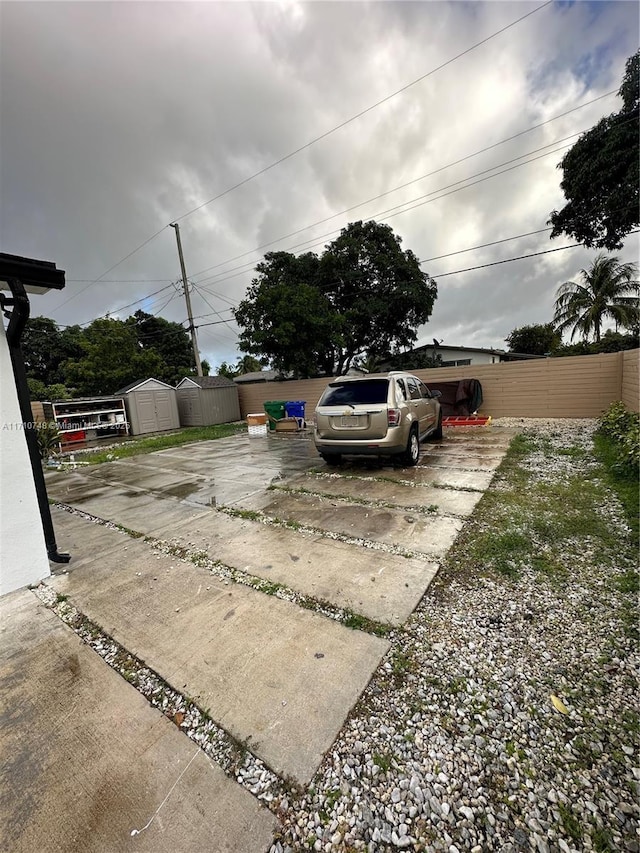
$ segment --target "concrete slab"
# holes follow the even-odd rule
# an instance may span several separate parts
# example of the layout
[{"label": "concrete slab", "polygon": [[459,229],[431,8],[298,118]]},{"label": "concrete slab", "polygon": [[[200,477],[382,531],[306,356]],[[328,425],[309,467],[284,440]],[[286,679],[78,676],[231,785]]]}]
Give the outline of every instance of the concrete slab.
[{"label": "concrete slab", "polygon": [[451,447],[438,449],[432,449],[422,455],[421,461],[422,467],[446,467],[455,469],[476,470],[480,469],[493,471],[498,468],[503,459],[503,454],[498,454],[494,451],[489,455],[478,453],[468,453],[464,450],[459,450],[456,454]]},{"label": "concrete slab", "polygon": [[202,549],[212,558],[232,567],[287,586],[299,592],[342,608],[348,608],[371,619],[395,625],[402,624],[417,605],[438,570],[438,563],[421,559],[410,559],[318,536],[308,535],[218,513],[213,516],[202,517],[193,524],[184,524],[171,529],[172,541]]},{"label": "concrete slab", "polygon": [[[421,461],[420,465],[413,468],[401,468],[385,467],[382,473],[385,479],[402,482],[407,482],[422,486],[435,485],[458,489],[473,489],[481,492],[487,489],[494,475],[494,471],[484,471],[429,467]],[[355,473],[355,471],[345,468],[346,473]]]},{"label": "concrete slab", "polygon": [[211,512],[209,508],[195,506],[170,498],[163,499],[158,496],[129,488],[120,488],[113,486],[96,496],[89,483],[89,491],[86,496],[79,493],[56,498],[81,510],[141,533],[152,534],[158,530],[162,531],[172,524],[193,521],[204,513]]},{"label": "concrete slab", "polygon": [[430,484],[412,486],[401,483],[394,484],[391,488],[388,482],[372,479],[348,477],[342,477],[338,474],[330,477],[316,476],[311,474],[296,476],[278,483],[279,488],[304,489],[330,497],[347,497],[355,500],[382,501],[400,507],[437,507],[438,513],[465,516],[470,516],[482,493],[433,488]]},{"label": "concrete slab", "polygon": [[49,583],[131,652],[143,660],[173,686],[194,697],[209,712],[212,718],[250,748],[280,775],[307,785],[388,647],[387,641],[344,627],[313,612],[239,585],[220,583],[204,570],[165,556],[154,556],[146,542],[132,541],[124,561],[118,552],[111,552],[89,565],[50,579]]},{"label": "concrete slab", "polygon": [[264,853],[270,846],[277,820],[247,792],[230,779],[183,734],[38,601],[32,592],[24,590],[0,598],[0,720],[1,730],[0,849],[17,853],[65,851],[71,853],[108,853],[125,850],[153,853],[197,853],[208,850],[224,853]]},{"label": "concrete slab", "polygon": [[[268,437],[264,439],[251,439],[247,436],[240,435],[219,440],[192,444],[106,463],[99,466],[86,466],[73,471],[48,473],[48,488],[51,498],[79,506],[104,518],[96,503],[87,503],[92,498],[114,498],[119,495],[130,498],[145,492],[164,498],[181,500],[190,506],[235,505],[265,489],[273,480],[308,469],[318,457],[308,437],[288,442]],[[133,528],[134,524],[122,518],[120,506],[117,522]]]},{"label": "concrete slab", "polygon": [[83,524],[78,524],[78,517],[56,506],[51,506],[51,514],[59,550],[71,554],[71,561],[66,564],[52,564],[52,571],[58,575],[92,563],[96,560],[101,560],[109,552],[118,551],[124,559],[132,538],[122,531],[113,531],[102,524],[83,519]]},{"label": "concrete slab", "polygon": [[109,483],[117,483],[155,492],[161,491],[176,486],[192,485],[192,490],[196,490],[200,484],[208,479],[206,476],[195,474],[188,475],[181,471],[173,471],[155,470],[150,466],[143,466],[124,461],[120,463],[111,463],[93,466],[87,472],[92,478]]},{"label": "concrete slab", "polygon": [[507,450],[512,440],[512,436],[495,436],[477,437],[468,433],[459,434],[451,431],[444,437],[442,441],[429,442],[427,446],[436,448],[441,447],[458,447],[463,445],[471,451],[485,448],[489,450],[493,449],[497,449],[501,452]]},{"label": "concrete slab", "polygon": [[349,537],[360,538],[423,553],[433,559],[443,556],[448,550],[464,523],[462,519],[449,516],[429,515],[385,508],[376,509],[335,499],[272,492],[272,500],[262,511],[269,516],[292,521]]}]

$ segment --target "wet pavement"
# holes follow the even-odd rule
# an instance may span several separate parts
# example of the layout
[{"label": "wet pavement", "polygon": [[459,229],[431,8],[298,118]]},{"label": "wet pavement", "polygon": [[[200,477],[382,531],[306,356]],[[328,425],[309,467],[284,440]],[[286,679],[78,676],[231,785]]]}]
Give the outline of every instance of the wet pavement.
[{"label": "wet pavement", "polygon": [[[208,708],[211,718],[285,779],[306,786],[388,648],[387,641],[369,631],[366,619],[382,625],[402,625],[420,600],[453,541],[489,483],[513,436],[505,429],[449,430],[442,441],[424,444],[418,467],[405,469],[388,461],[352,460],[331,469],[318,456],[308,434],[273,434],[257,439],[245,434],[46,475],[50,498],[88,516],[53,507],[59,548],[73,554],[67,571],[50,579],[47,583],[130,652],[140,657],[169,684]],[[217,576],[208,562],[272,584],[261,591]],[[233,810],[239,827],[252,810],[239,800]],[[337,617],[347,611],[361,630],[344,627]],[[186,558],[181,548],[201,555],[202,561]],[[182,850],[204,849],[189,841]],[[307,597],[306,609],[297,604],[300,595]],[[328,618],[328,607],[337,608],[335,618]]]}]

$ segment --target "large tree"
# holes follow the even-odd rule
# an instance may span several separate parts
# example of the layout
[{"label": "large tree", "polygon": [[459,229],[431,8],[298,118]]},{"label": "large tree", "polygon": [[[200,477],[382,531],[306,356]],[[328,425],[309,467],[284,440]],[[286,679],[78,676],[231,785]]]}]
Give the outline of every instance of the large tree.
[{"label": "large tree", "polygon": [[616,257],[608,257],[603,253],[598,255],[588,269],[581,269],[579,282],[569,281],[562,284],[558,290],[555,303],[554,326],[560,333],[571,328],[571,341],[578,332],[585,341],[593,334],[595,341],[600,342],[602,322],[607,318],[614,321],[616,325],[625,328],[633,328],[638,325],[639,313],[637,266],[632,263],[621,264]]},{"label": "large tree", "polygon": [[552,323],[528,325],[514,329],[505,339],[510,352],[534,355],[546,355],[560,345],[562,338],[561,333],[557,331]]},{"label": "large tree", "polygon": [[25,367],[28,378],[47,386],[57,381],[57,371],[61,360],[60,331],[52,319],[40,316],[30,318],[25,328],[21,341],[21,347],[24,355]]},{"label": "large tree", "polygon": [[552,225],[551,239],[564,233],[587,245],[612,250],[621,248],[623,239],[639,222],[639,164],[640,142],[639,115],[639,73],[640,51],[628,60],[619,95],[622,99],[622,110],[603,119],[587,133],[583,134],[566,154],[559,165],[563,172],[561,184],[567,203],[561,210],[552,212],[548,223]]},{"label": "large tree", "polygon": [[131,324],[114,319],[96,319],[85,330],[81,343],[83,353],[81,358],[65,362],[63,368],[67,387],[73,387],[80,396],[109,395],[133,381],[145,379],[160,374],[163,366],[162,360],[155,350],[145,350],[140,347],[135,331]]},{"label": "large tree", "polygon": [[345,372],[353,362],[364,356],[374,357],[406,349],[416,341],[418,327],[429,319],[437,293],[436,283],[422,270],[413,252],[402,250],[400,240],[386,224],[359,221],[347,226],[336,240],[327,245],[321,257],[309,252],[298,257],[284,252],[269,253],[256,269],[258,276],[252,283],[245,298],[234,312],[242,331],[237,345],[247,352],[268,358],[275,369],[301,377]]},{"label": "large tree", "polygon": [[126,322],[134,328],[137,340],[141,349],[148,352],[154,351],[160,357],[162,364],[154,378],[175,385],[186,376],[195,375],[195,363],[191,341],[186,330],[178,323],[137,310]]}]

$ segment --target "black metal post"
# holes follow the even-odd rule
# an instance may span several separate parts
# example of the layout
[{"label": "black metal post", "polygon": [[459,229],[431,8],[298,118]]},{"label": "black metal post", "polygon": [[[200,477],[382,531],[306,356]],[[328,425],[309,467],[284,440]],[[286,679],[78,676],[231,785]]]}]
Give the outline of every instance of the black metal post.
[{"label": "black metal post", "polygon": [[[4,314],[9,320],[6,336],[13,368],[18,398],[33,475],[48,556],[51,561],[58,563],[68,563],[71,555],[58,552],[35,428],[22,350],[19,342],[30,314],[29,300],[22,282],[16,279],[9,279],[8,283],[12,294],[11,299],[0,293],[0,301]],[[7,306],[12,307],[10,312],[6,310]]]}]

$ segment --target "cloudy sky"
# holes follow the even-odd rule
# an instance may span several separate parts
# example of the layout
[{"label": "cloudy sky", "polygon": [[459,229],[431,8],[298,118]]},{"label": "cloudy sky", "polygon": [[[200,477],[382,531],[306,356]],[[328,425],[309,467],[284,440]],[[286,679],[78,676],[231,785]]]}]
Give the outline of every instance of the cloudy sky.
[{"label": "cloudy sky", "polygon": [[[202,355],[215,366],[239,356],[230,308],[243,298],[255,265],[265,250],[320,251],[350,221],[372,218],[389,223],[438,283],[438,297],[430,323],[419,330],[419,343],[441,338],[448,345],[501,347],[512,328],[551,320],[556,288],[592,261],[596,251],[577,248],[463,273],[467,268],[574,243],[544,231],[550,211],[563,205],[558,163],[575,136],[621,106],[617,95],[626,60],[638,48],[639,8],[636,2],[401,2],[222,2],[5,2],[0,5],[1,251],[55,261],[67,274],[66,290],[32,298],[32,311],[64,324],[82,323],[107,313],[125,318],[139,307],[174,321],[186,320],[185,301],[174,284],[181,276],[172,221],[179,220]],[[638,235],[631,235],[619,255],[624,261],[638,259]],[[251,177],[300,148],[299,152],[257,176]]]}]

